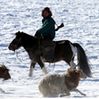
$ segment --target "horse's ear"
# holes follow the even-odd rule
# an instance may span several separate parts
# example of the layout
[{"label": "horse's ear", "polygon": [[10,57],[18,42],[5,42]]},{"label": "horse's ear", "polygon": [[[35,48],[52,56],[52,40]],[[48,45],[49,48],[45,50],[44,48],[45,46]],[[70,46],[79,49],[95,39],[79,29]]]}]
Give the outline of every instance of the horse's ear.
[{"label": "horse's ear", "polygon": [[23,32],[18,31],[17,34],[21,34]]},{"label": "horse's ear", "polygon": [[19,30],[18,33],[21,33]]},{"label": "horse's ear", "polygon": [[19,31],[15,33],[16,36],[22,32]]},{"label": "horse's ear", "polygon": [[23,31],[20,33],[25,33]]}]

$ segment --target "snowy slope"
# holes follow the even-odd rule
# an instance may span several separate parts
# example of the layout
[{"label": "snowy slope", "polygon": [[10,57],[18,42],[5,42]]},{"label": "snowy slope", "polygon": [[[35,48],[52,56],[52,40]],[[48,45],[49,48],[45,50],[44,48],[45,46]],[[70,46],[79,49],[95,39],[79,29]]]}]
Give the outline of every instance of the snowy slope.
[{"label": "snowy slope", "polygon": [[[57,24],[59,24],[64,21],[65,27],[57,32],[55,40],[66,39],[70,40],[70,41],[79,43],[85,50],[88,56],[92,69],[93,74],[93,78],[89,78],[80,82],[80,84],[77,88],[88,95],[85,97],[83,97],[77,93],[73,92],[68,98],[99,98],[99,65],[99,34],[99,0],[0,0],[0,64],[5,64],[10,70],[10,71],[12,78],[11,80],[5,81],[0,80],[0,88],[4,91],[3,93],[0,89],[0,99],[6,99],[6,98],[10,99],[14,98],[18,99],[19,98],[25,99],[39,98],[43,96],[39,93],[38,86],[40,79],[42,79],[44,75],[38,65],[37,64],[32,78],[29,78],[28,76],[30,61],[28,56],[24,49],[22,48],[17,51],[18,53],[18,59],[16,56],[13,52],[8,50],[8,46],[10,42],[15,38],[14,33],[20,30],[32,35],[34,35],[36,31],[41,25],[41,21],[42,17],[41,16],[41,12],[44,7],[49,6],[53,12],[53,16]],[[50,67],[48,63],[46,63],[46,67],[50,73],[55,73],[53,72],[60,73],[64,73],[69,66],[65,63],[62,61],[57,63],[56,64],[54,71],[53,69],[53,65],[52,63]]]}]

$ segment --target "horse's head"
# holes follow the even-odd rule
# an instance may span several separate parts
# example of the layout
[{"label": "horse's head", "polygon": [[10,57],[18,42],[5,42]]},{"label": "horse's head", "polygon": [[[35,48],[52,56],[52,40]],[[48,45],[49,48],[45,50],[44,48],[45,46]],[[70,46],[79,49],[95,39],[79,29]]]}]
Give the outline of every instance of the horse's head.
[{"label": "horse's head", "polygon": [[22,36],[23,32],[18,31],[15,35],[16,35],[15,39],[10,43],[9,48],[10,50],[14,51],[22,46]]}]

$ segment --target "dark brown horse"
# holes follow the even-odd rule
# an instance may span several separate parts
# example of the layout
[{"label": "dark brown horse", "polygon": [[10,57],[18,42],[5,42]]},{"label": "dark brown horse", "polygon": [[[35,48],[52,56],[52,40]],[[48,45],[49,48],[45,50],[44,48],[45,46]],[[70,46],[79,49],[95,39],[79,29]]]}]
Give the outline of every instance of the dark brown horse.
[{"label": "dark brown horse", "polygon": [[0,78],[3,78],[5,80],[11,79],[10,72],[9,74],[9,69],[6,69],[8,68],[4,65],[1,65],[0,63]]},{"label": "dark brown horse", "polygon": [[[9,49],[13,51],[14,51],[20,48],[20,47],[24,47],[24,48],[27,52],[31,60],[30,71],[29,76],[32,76],[33,67],[34,68],[36,63],[38,63],[43,71],[46,73],[47,73],[46,68],[45,70],[44,62],[46,62],[53,63],[58,61],[63,60],[67,63],[68,63],[68,65],[74,68],[77,66],[85,73],[85,75],[89,77],[91,76],[91,72],[90,67],[88,63],[87,57],[84,50],[83,49],[79,44],[75,43],[71,43],[71,42],[67,40],[57,41],[50,41],[46,40],[38,39],[23,32],[18,31],[16,34],[16,38],[13,40],[9,46]],[[74,63],[74,58],[76,53],[77,53],[77,57],[78,63],[77,65]]]}]

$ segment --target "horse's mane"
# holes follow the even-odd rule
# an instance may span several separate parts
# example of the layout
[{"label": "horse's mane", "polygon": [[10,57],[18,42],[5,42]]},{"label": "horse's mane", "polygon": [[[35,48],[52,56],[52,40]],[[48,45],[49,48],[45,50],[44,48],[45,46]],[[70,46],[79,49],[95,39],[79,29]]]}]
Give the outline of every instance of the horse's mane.
[{"label": "horse's mane", "polygon": [[34,46],[32,45],[37,44],[37,38],[34,37],[34,36],[27,34],[23,32],[17,32],[16,35],[22,38],[23,42],[23,44],[27,45],[28,46]]},{"label": "horse's mane", "polygon": [[37,39],[35,37],[26,33],[18,31],[16,34],[18,36],[19,36],[29,39],[33,39],[31,40]]}]

